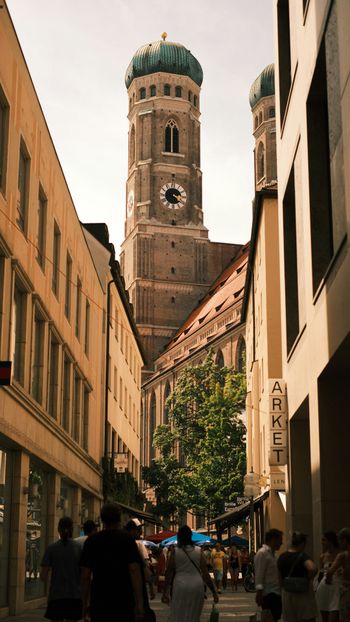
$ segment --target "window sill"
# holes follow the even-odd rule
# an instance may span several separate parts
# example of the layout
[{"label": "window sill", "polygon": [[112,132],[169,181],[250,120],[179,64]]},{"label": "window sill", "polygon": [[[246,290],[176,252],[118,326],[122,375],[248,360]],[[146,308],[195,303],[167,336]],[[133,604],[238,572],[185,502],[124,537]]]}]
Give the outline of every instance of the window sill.
[{"label": "window sill", "polygon": [[347,240],[347,234],[345,234],[340,244],[338,249],[332,258],[320,283],[317,288],[313,298],[313,305],[316,304],[326,283],[329,278],[332,271],[335,266],[340,258],[341,253],[345,248]]},{"label": "window sill", "polygon": [[185,158],[185,155],[180,153],[173,152],[169,152],[163,151],[160,153],[165,156],[172,156],[181,158]]},{"label": "window sill", "polygon": [[287,362],[289,363],[294,354],[297,347],[306,329],[306,322],[299,332],[290,350],[287,355]]}]

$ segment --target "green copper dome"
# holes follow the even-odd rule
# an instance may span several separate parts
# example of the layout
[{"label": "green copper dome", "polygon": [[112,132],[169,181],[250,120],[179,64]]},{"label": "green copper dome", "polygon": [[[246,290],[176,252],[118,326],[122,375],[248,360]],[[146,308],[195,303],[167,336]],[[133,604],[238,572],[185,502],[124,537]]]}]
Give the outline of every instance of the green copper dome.
[{"label": "green copper dome", "polygon": [[125,82],[127,89],[135,78],[154,73],[161,72],[171,73],[190,77],[200,87],[203,80],[203,72],[201,66],[195,57],[182,44],[161,40],[143,46],[138,49],[134,55],[126,71]]},{"label": "green copper dome", "polygon": [[252,110],[256,105],[263,97],[270,96],[275,94],[274,71],[274,64],[271,64],[266,67],[253,83],[250,90],[249,97],[249,101]]}]

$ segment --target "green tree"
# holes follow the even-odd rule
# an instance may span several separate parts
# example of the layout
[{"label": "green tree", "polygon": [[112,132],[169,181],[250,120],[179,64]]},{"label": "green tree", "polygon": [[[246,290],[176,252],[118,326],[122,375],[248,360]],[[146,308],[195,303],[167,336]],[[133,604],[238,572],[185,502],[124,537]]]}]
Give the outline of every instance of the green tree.
[{"label": "green tree", "polygon": [[246,471],[245,444],[245,427],[242,421],[245,401],[245,375],[227,367],[219,368],[214,361],[211,352],[204,363],[196,367],[190,366],[185,369],[179,378],[173,392],[168,399],[169,425],[157,427],[152,444],[159,450],[159,456],[148,469],[144,469],[144,476],[147,482],[155,488],[159,514],[166,509],[178,515],[190,509],[196,513],[214,515],[223,511],[225,502],[234,501],[243,491],[243,477]]}]

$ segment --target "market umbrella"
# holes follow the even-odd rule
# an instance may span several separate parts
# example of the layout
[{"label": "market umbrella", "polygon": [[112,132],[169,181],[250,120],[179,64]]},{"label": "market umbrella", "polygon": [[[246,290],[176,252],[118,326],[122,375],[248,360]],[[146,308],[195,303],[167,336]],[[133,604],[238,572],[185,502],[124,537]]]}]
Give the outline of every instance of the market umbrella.
[{"label": "market umbrella", "polygon": [[147,539],[152,542],[157,543],[159,543],[166,539],[171,538],[171,537],[176,535],[176,532],[168,530],[166,531],[162,531],[156,534],[152,534],[152,535],[147,534]]},{"label": "market umbrella", "polygon": [[142,540],[142,543],[148,548],[154,548],[152,549],[158,548],[158,544],[155,543],[151,541],[146,540]]},{"label": "market umbrella", "polygon": [[[204,534],[198,533],[193,531],[192,534],[192,542],[200,546],[207,544],[215,544],[216,542],[217,541]],[[177,545],[177,535],[173,536],[164,540],[160,543],[160,546],[165,547],[171,546],[173,545]]]}]

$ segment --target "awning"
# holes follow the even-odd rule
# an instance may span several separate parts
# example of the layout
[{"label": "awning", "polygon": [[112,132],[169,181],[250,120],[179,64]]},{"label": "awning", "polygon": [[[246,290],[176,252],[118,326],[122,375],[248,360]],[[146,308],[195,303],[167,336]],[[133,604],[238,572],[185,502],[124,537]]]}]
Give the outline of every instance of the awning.
[{"label": "awning", "polygon": [[160,522],[154,515],[132,507],[117,501],[117,503],[123,511],[129,514],[131,519],[133,518],[137,518],[142,521],[154,524],[156,524],[160,525],[161,523]]},{"label": "awning", "polygon": [[[249,516],[251,504],[248,502],[241,505],[210,520],[207,524],[214,524],[215,522],[216,527],[220,526],[221,532],[231,525],[235,525],[240,522],[245,518]],[[267,491],[253,500],[254,507],[254,511],[261,506],[263,502],[268,496],[270,491]]]}]

